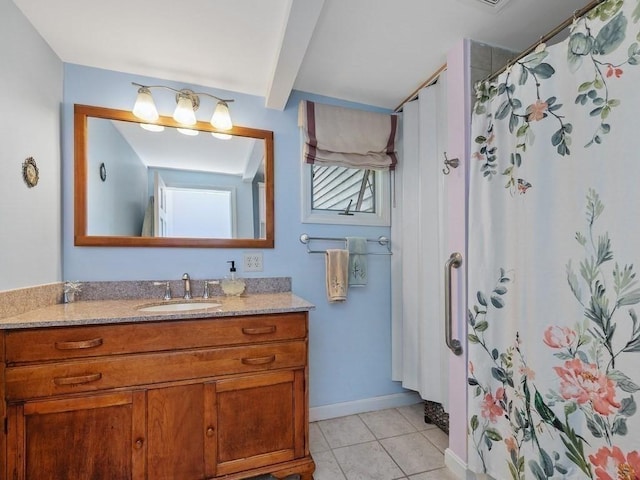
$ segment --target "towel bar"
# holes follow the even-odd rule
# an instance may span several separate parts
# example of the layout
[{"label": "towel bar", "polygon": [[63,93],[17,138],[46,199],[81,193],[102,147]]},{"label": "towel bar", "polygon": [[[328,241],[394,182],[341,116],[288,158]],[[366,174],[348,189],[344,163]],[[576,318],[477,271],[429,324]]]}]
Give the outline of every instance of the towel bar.
[{"label": "towel bar", "polygon": [[[307,253],[326,253],[326,250],[312,250],[309,245],[311,241],[321,241],[344,242],[346,247],[347,238],[341,237],[312,237],[305,233],[302,233],[299,238],[300,242],[306,245]],[[367,242],[378,243],[378,244],[386,247],[388,251],[384,252],[367,252],[367,255],[391,255],[391,243],[389,237],[381,236],[376,239],[366,239]]]}]

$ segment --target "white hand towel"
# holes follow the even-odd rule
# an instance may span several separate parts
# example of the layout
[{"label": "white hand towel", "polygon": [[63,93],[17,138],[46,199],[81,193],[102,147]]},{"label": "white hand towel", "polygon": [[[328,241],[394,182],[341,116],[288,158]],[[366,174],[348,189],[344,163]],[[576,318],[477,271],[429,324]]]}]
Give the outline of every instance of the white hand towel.
[{"label": "white hand towel", "polygon": [[366,286],[368,281],[367,256],[367,242],[366,238],[358,237],[346,237],[347,249],[349,251],[348,280],[349,286],[356,287],[361,287]]},{"label": "white hand towel", "polygon": [[348,266],[349,252],[345,249],[327,249],[326,254],[326,285],[327,297],[329,302],[337,302],[346,301],[347,296],[348,278]]}]

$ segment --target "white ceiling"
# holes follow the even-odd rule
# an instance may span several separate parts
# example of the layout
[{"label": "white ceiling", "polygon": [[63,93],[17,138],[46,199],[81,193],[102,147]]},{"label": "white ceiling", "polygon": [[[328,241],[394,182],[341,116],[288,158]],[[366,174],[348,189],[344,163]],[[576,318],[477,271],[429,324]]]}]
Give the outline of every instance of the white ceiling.
[{"label": "white ceiling", "polygon": [[61,61],[262,96],[267,107],[283,109],[292,89],[393,109],[446,61],[446,53],[463,37],[517,51],[523,50],[588,2],[583,0],[502,0],[504,7],[499,10],[486,6],[479,0],[96,0],[13,0],[62,60]]}]

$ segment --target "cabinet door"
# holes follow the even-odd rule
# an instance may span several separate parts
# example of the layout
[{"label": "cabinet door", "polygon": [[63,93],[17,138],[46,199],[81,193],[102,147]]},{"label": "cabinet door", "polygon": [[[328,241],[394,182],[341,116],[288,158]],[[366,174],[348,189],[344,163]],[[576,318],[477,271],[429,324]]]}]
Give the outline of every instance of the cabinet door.
[{"label": "cabinet door", "polygon": [[136,480],[145,478],[145,415],[144,392],[124,392],[122,393],[43,401],[36,401],[9,407],[8,446],[8,478],[19,480]]},{"label": "cabinet door", "polygon": [[304,384],[304,369],[257,374],[253,376],[239,377],[221,380],[205,386],[206,436],[215,437],[215,449],[208,449],[205,454],[207,476],[219,476],[292,460],[303,457],[305,453],[305,426],[306,418]]},{"label": "cabinet door", "polygon": [[147,393],[148,429],[148,478],[155,480],[194,480],[204,478],[204,450],[205,434],[203,430],[204,422],[204,384],[192,384],[150,389]]}]

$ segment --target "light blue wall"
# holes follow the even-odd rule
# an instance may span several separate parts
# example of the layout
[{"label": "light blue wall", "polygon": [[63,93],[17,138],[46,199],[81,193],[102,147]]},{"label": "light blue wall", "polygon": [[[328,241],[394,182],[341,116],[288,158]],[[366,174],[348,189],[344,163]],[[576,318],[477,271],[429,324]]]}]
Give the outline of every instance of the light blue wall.
[{"label": "light blue wall", "polygon": [[[188,87],[237,100],[231,105],[234,124],[274,131],[275,159],[275,249],[264,250],[264,272],[252,276],[291,276],[294,293],[315,304],[316,308],[310,315],[310,403],[312,407],[383,396],[403,391],[397,382],[391,382],[390,299],[390,258],[386,256],[369,256],[369,285],[365,288],[350,290],[347,302],[343,304],[330,304],[326,301],[324,275],[324,255],[306,253],[305,246],[299,242],[300,234],[307,233],[313,236],[365,236],[371,238],[389,234],[389,227],[360,227],[302,224],[300,202],[300,175],[301,167],[297,107],[300,100],[306,99],[370,110],[381,110],[370,107],[294,92],[284,112],[264,108],[264,98],[222,91],[74,65],[66,64],[63,113],[63,200],[64,278],[71,280],[130,280],[177,279],[186,271],[194,278],[221,278],[226,272],[226,260],[235,260],[241,265],[243,249],[110,248],[73,247],[73,104],[77,103],[122,109],[131,109],[137,93],[130,81],[146,84],[164,84],[179,88]],[[159,91],[155,97],[159,112],[170,115],[175,105],[173,96]],[[198,112],[204,119],[213,107],[204,99]]]},{"label": "light blue wall", "polygon": [[[91,139],[88,144],[87,195],[87,203],[89,207],[87,222],[89,235],[121,235],[125,236],[140,235],[145,211],[148,201],[146,167],[112,122],[94,118],[87,121]],[[106,171],[106,180],[102,181],[99,166],[104,163]]]},{"label": "light blue wall", "polygon": [[[63,92],[63,64],[11,0],[0,0],[0,167],[0,291],[56,282],[60,281],[62,275],[61,246],[60,164],[60,108]],[[34,157],[40,172],[38,185],[30,189],[22,180],[22,165],[27,157]]]}]

